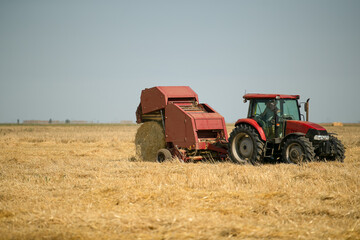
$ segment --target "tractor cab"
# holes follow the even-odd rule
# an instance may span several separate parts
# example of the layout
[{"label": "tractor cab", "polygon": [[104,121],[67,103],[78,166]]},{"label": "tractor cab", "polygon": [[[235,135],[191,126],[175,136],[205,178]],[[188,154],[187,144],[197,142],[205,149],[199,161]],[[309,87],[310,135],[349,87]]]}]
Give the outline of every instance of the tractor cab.
[{"label": "tractor cab", "polygon": [[300,121],[300,114],[298,101],[299,97],[298,95],[285,95],[263,94],[248,94],[244,96],[245,101],[250,100],[250,102],[248,114],[248,118],[254,119],[262,128],[264,131],[267,139],[283,138],[285,133],[285,120],[295,120]]}]

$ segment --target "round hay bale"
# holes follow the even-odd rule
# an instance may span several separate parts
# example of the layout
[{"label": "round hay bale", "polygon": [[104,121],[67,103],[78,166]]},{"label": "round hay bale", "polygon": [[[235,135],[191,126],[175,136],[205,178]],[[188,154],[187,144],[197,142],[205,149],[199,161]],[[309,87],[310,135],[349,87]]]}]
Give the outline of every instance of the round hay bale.
[{"label": "round hay bale", "polygon": [[141,159],[145,161],[156,161],[157,151],[162,148],[165,148],[166,144],[164,131],[162,125],[159,123],[154,121],[150,121],[142,124],[137,131],[135,138],[136,152],[137,156]]},{"label": "round hay bale", "polygon": [[333,121],[332,126],[343,126],[343,123],[341,122],[334,122]]}]

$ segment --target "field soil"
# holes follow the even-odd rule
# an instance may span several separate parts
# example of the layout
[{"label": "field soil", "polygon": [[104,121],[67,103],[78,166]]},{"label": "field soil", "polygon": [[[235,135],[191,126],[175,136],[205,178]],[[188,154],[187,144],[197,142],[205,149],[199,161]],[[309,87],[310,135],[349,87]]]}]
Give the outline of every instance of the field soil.
[{"label": "field soil", "polygon": [[[337,133],[347,149],[344,163],[334,162],[315,162],[301,165],[279,164],[268,164],[259,166],[241,165],[230,163],[181,163],[175,160],[161,164],[136,160],[134,140],[138,125],[0,125],[0,239],[229,239],[360,239],[360,125],[346,125],[342,127],[325,126],[331,132]],[[229,124],[228,132],[233,128]]]}]

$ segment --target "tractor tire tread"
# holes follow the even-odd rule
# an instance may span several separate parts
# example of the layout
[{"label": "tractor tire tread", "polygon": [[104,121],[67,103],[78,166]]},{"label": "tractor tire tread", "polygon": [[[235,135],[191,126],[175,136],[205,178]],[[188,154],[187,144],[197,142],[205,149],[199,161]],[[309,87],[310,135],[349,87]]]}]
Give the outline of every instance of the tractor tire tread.
[{"label": "tractor tire tread", "polygon": [[315,148],[314,148],[312,143],[309,139],[304,136],[299,136],[297,137],[292,137],[286,140],[285,144],[284,144],[282,152],[283,160],[287,162],[288,163],[295,163],[293,162],[292,162],[288,159],[286,159],[286,154],[287,148],[292,142],[296,142],[301,145],[304,149],[304,153],[305,157],[303,160],[303,162],[311,162],[315,160]]},{"label": "tractor tire tread", "polygon": [[337,138],[334,136],[330,136],[330,138],[329,140],[331,144],[334,148],[335,152],[334,156],[329,159],[329,160],[333,160],[341,162],[343,162],[345,158],[345,148],[341,141]]},{"label": "tractor tire tread", "polygon": [[[263,158],[264,146],[265,145],[263,141],[259,139],[259,135],[254,128],[246,124],[238,124],[230,134],[228,146],[229,154],[231,160],[235,163],[250,163],[253,165],[257,165],[261,164]],[[242,133],[240,132],[244,132],[250,136],[251,136],[252,140],[253,140],[256,153],[257,154],[253,154],[249,161],[245,160],[241,162],[235,159],[233,155],[231,146],[233,141],[237,134]]]}]

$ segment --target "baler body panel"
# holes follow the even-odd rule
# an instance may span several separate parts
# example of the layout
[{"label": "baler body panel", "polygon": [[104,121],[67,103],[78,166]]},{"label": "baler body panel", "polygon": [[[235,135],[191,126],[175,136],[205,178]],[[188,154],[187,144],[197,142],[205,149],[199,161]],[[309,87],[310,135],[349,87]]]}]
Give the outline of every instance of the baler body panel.
[{"label": "baler body panel", "polygon": [[192,147],[198,149],[206,149],[206,144],[198,144],[201,142],[216,142],[220,137],[227,141],[227,135],[225,122],[223,117],[219,114],[215,112],[207,113],[209,112],[189,112],[185,111],[179,106],[175,104],[169,104],[165,109],[165,132],[166,142],[171,142],[175,145],[186,148]]},{"label": "baler body panel", "polygon": [[198,101],[198,96],[190,87],[186,86],[182,86],[178,87],[174,86],[165,86],[163,87],[155,87],[148,89],[143,90],[141,95],[141,99],[142,113],[144,114],[159,110],[164,109],[168,103],[168,101],[175,100],[189,100]]},{"label": "baler body panel", "polygon": [[171,143],[176,146],[186,148],[196,143],[196,137],[195,139],[196,132],[194,126],[195,124],[192,118],[188,115],[179,107],[173,104],[169,104],[165,109],[165,138],[166,142]]}]

